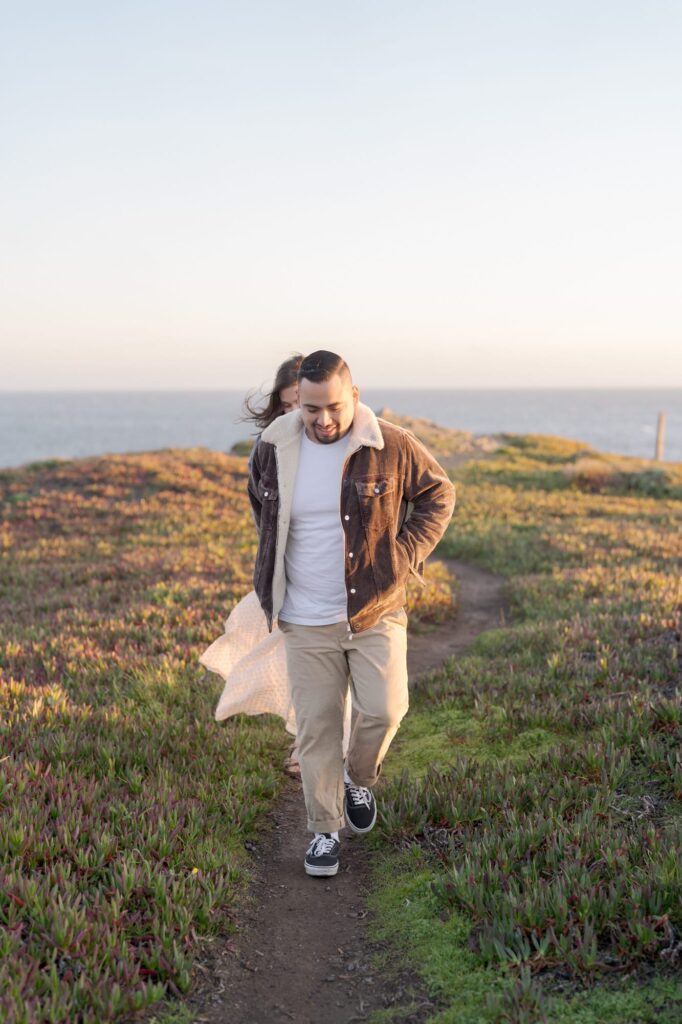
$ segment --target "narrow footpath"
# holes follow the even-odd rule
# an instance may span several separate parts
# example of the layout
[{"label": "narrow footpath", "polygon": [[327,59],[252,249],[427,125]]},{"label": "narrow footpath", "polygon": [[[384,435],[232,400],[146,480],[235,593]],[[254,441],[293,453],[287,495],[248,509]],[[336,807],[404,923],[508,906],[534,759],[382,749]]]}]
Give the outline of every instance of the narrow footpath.
[{"label": "narrow footpath", "polygon": [[[303,861],[308,835],[300,781],[290,778],[272,816],[272,828],[253,851],[253,873],[250,895],[238,921],[238,933],[231,941],[216,940],[208,957],[194,967],[194,989],[188,1000],[195,1024],[314,1024],[350,1024],[367,1020],[372,1010],[401,1004],[404,985],[384,982],[371,968],[371,945],[368,937],[366,901],[370,878],[366,844],[346,829],[342,832],[341,867],[336,877],[315,879],[304,874]],[[478,633],[504,624],[503,578],[457,561],[443,560],[460,585],[458,617],[427,634],[409,637],[408,664],[411,685],[418,685],[420,677],[466,649]],[[401,1020],[418,1022],[428,1016],[429,1002],[425,998],[421,1008]],[[405,972],[405,985],[410,983],[409,969]]]}]

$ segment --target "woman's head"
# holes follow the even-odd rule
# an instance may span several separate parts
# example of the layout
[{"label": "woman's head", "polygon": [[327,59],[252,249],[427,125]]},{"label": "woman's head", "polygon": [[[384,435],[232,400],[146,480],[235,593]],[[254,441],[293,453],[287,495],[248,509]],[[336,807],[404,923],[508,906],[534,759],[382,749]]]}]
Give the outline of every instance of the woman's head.
[{"label": "woman's head", "polygon": [[298,374],[303,358],[301,354],[297,354],[281,364],[276,374],[273,389],[277,394],[282,408],[278,415],[289,412],[299,407],[298,398]]},{"label": "woman's head", "polygon": [[304,357],[300,354],[295,354],[280,365],[277,370],[272,390],[265,395],[265,404],[259,407],[252,404],[255,396],[251,394],[245,400],[245,420],[250,420],[262,431],[279,416],[298,408],[298,372]]}]

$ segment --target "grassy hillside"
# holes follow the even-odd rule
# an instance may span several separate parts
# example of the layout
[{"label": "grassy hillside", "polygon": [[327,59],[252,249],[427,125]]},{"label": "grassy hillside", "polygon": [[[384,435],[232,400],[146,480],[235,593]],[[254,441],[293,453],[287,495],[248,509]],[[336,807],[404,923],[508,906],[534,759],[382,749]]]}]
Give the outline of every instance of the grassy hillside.
[{"label": "grassy hillside", "polygon": [[[480,639],[471,653],[423,685],[387,762],[377,854],[391,869],[378,874],[375,902],[387,933],[421,969],[441,1004],[440,1021],[626,1022],[680,1019],[680,1003],[672,975],[680,960],[680,867],[679,540],[682,469],[607,457],[560,439],[507,437],[482,447],[440,437],[458,485],[458,507],[444,551],[507,575],[512,622]],[[196,663],[236,601],[250,589],[256,539],[245,494],[246,460],[199,449],[38,464],[0,473],[0,1018],[9,1022],[108,1022],[187,991],[202,936],[227,932],[246,877],[245,845],[263,824],[278,791],[287,737],[280,722],[269,717],[213,722],[213,710],[223,683]],[[451,595],[435,565],[428,593],[412,591],[413,619],[424,624],[450,614]]]},{"label": "grassy hillside", "polygon": [[220,631],[220,617],[248,588],[255,541],[244,492],[244,461],[212,453],[189,451],[41,464],[0,474],[2,564],[0,599],[0,1018],[10,1021],[106,1021],[187,987],[197,934],[225,928],[243,875],[243,844],[277,791],[279,774],[272,765],[286,745],[274,723],[244,719],[217,727],[211,715],[221,684],[197,667],[197,655]]},{"label": "grassy hillside", "polygon": [[507,627],[481,636],[470,653],[423,684],[387,758],[381,808],[383,827],[375,837],[380,862],[374,904],[379,916],[378,930],[419,967],[441,1007],[433,1022],[465,1024],[540,1022],[590,1024],[682,1021],[679,969],[682,961],[682,771],[679,634],[682,467],[608,457],[557,438],[508,436],[497,451],[452,471],[458,485],[458,508],[441,550],[506,575],[512,618]]},{"label": "grassy hillside", "polygon": [[[257,540],[246,495],[246,460],[203,450],[187,450],[36,464],[0,473],[0,1020],[9,1024],[48,1022],[103,1024],[186,990],[201,937],[230,930],[232,912],[246,876],[245,844],[263,824],[283,778],[281,767],[290,740],[280,721],[268,716],[215,723],[212,715],[223,681],[199,667],[198,656],[219,633],[230,609],[249,590]],[[412,591],[413,617],[426,625],[451,613],[453,595],[436,565],[427,591]]]}]

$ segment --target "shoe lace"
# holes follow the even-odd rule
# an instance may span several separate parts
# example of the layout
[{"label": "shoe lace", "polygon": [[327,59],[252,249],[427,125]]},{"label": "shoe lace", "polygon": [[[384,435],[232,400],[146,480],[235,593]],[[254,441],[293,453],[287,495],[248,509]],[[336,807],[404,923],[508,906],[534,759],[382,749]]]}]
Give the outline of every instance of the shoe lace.
[{"label": "shoe lace", "polygon": [[371,802],[371,793],[368,788],[356,786],[351,784],[349,787],[349,793],[354,806],[358,807],[364,804],[369,809]]},{"label": "shoe lace", "polygon": [[314,856],[321,856],[332,852],[335,844],[335,840],[330,835],[320,834],[312,840],[308,853]]}]

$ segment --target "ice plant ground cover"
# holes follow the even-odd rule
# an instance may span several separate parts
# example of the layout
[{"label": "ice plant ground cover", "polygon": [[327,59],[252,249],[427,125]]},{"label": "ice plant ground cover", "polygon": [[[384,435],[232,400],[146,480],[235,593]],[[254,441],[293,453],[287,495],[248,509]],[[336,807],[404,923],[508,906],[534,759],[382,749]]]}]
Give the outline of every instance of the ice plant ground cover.
[{"label": "ice plant ground cover", "polygon": [[682,1021],[682,857],[682,769],[680,681],[680,575],[682,548],[682,467],[611,458],[557,438],[507,437],[496,453],[451,471],[458,486],[458,509],[440,551],[506,575],[511,619],[505,627],[480,636],[468,654],[431,675],[413,697],[412,707],[386,760],[380,804],[380,829],[373,835],[380,863],[372,902],[378,917],[377,931],[419,969],[442,1008],[429,1019],[442,1024],[550,1022],[554,1024],[626,1024]]},{"label": "ice plant ground cover", "polygon": [[[42,463],[0,472],[0,1019],[5,1024],[105,1024],[186,992],[202,936],[230,932],[232,913],[246,879],[245,845],[260,828],[283,780],[282,763],[291,740],[280,721],[268,716],[215,723],[213,713],[223,682],[200,668],[197,657],[222,630],[225,616],[250,587],[257,540],[246,495],[246,459],[195,449]],[[452,595],[444,572],[435,565],[426,591],[411,588],[412,618],[425,628],[452,612]]]}]

